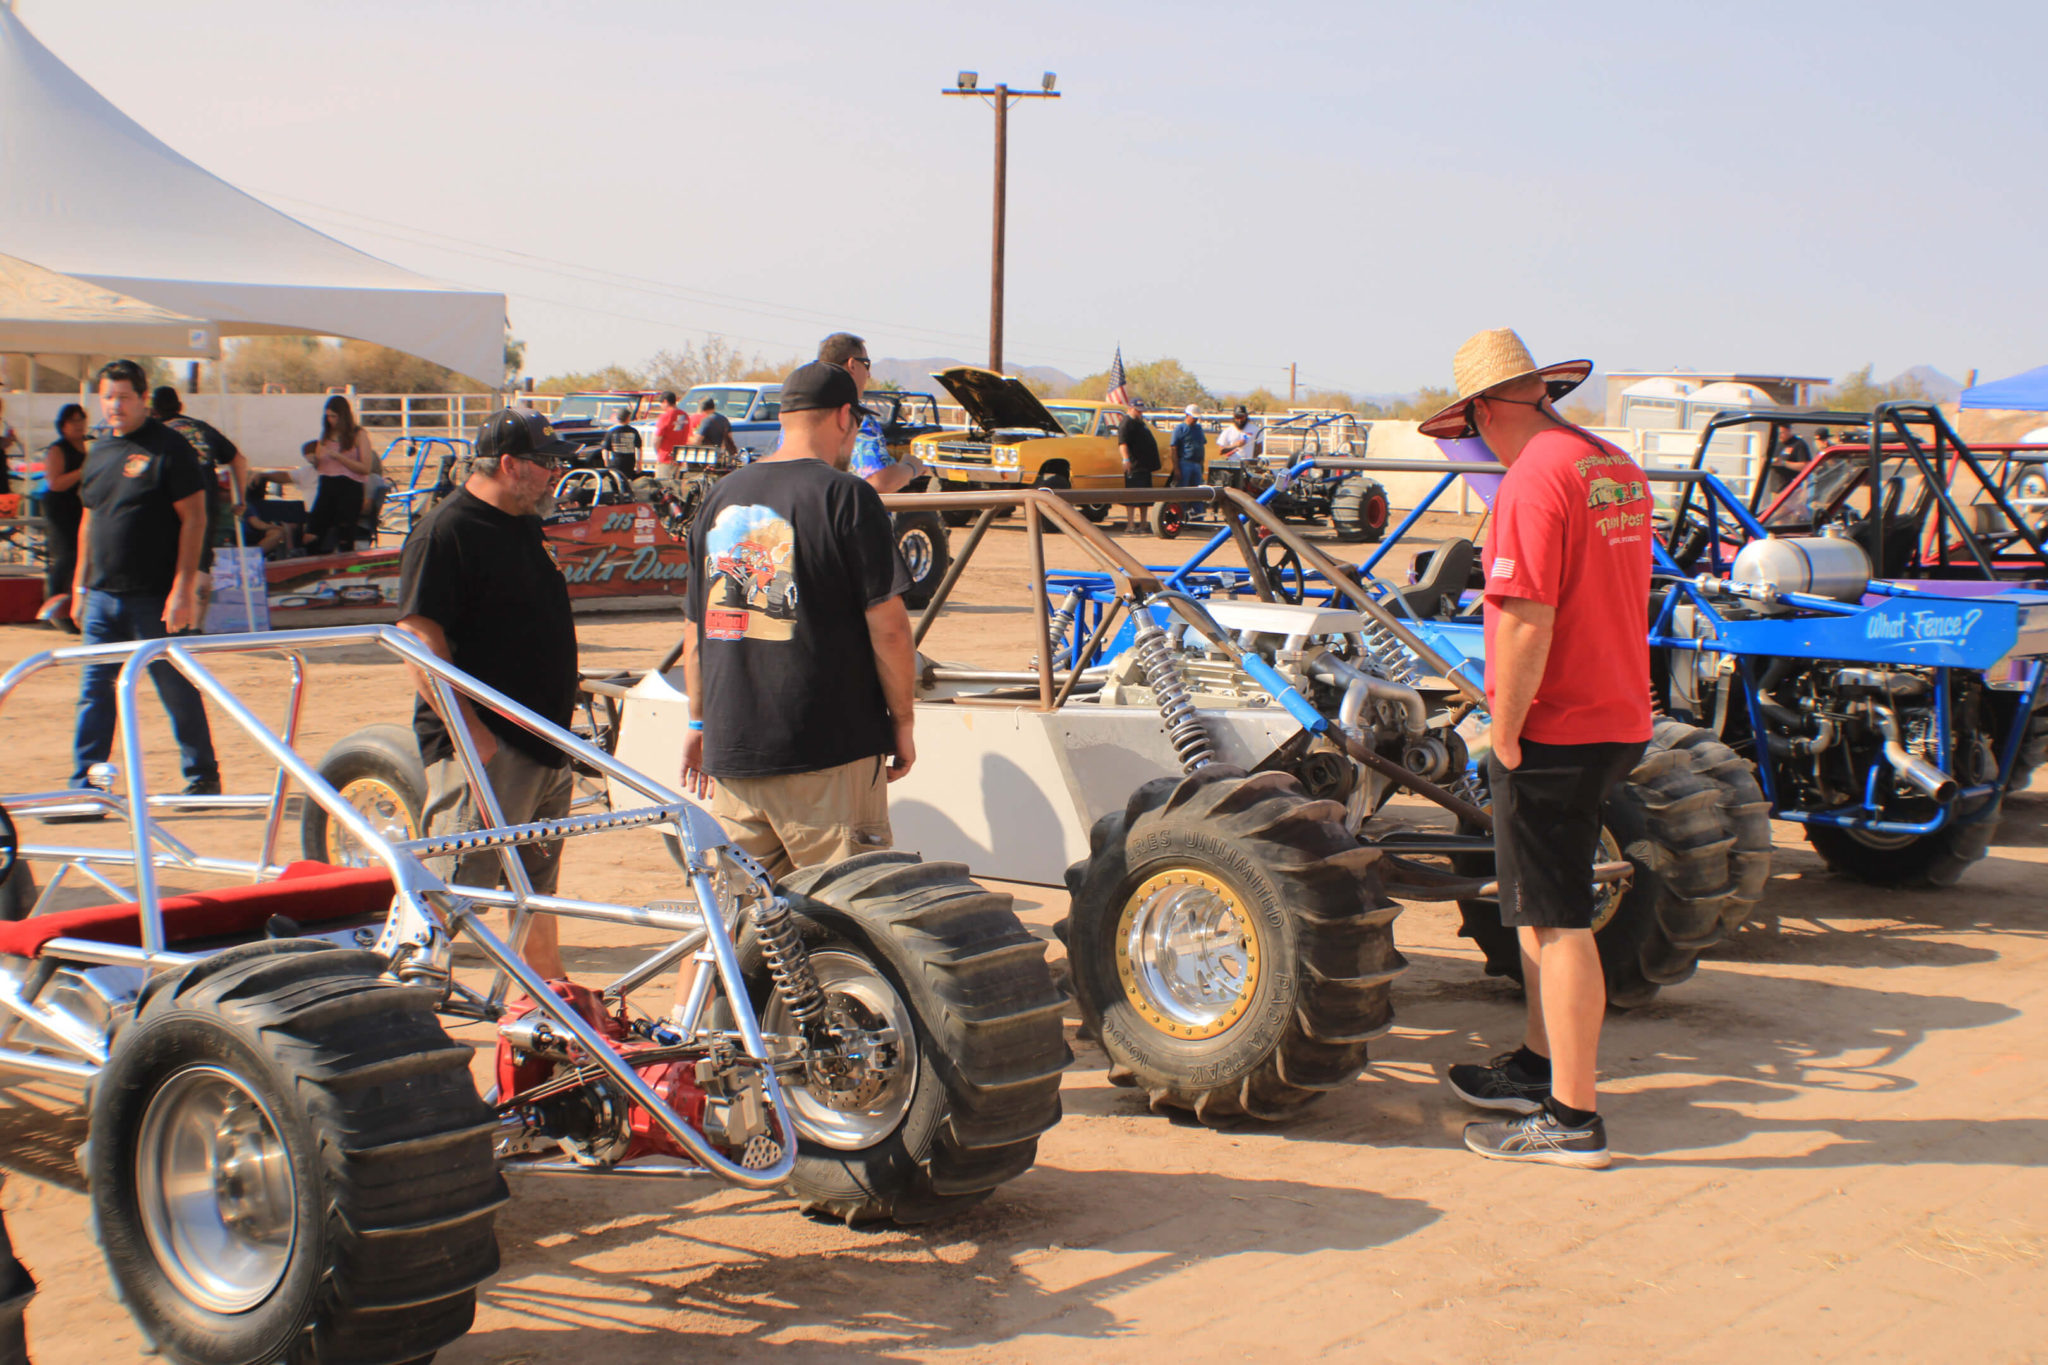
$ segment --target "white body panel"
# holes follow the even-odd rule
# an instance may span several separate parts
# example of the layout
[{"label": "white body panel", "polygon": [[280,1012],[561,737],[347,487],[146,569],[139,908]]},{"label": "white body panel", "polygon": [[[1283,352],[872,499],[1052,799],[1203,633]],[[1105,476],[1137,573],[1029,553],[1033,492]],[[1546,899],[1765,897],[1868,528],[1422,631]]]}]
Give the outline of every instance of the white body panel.
[{"label": "white body panel", "polygon": [[[1103,815],[1123,808],[1140,784],[1182,771],[1155,710],[1076,703],[1057,712],[933,702],[917,705],[917,761],[910,774],[890,787],[890,814],[895,844],[931,860],[961,861],[977,876],[1056,886],[1070,864],[1087,857],[1090,826]],[[680,668],[665,676],[649,674],[633,687],[624,705],[616,753],[621,762],[665,781],[675,780],[687,731],[688,708]],[[1250,769],[1300,728],[1278,707],[1203,714],[1221,761]]]}]

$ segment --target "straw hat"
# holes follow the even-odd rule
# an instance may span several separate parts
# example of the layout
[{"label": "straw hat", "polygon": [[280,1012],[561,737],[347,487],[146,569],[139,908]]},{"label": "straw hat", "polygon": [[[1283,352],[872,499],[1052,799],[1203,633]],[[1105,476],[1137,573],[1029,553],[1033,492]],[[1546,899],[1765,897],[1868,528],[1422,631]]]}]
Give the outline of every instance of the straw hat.
[{"label": "straw hat", "polygon": [[1432,437],[1454,438],[1478,435],[1469,415],[1472,400],[1504,385],[1530,376],[1545,379],[1550,399],[1554,401],[1571,392],[1589,376],[1594,366],[1591,360],[1574,360],[1538,367],[1520,336],[1510,328],[1481,331],[1462,344],[1454,359],[1454,381],[1458,398],[1420,424],[1421,433]]}]

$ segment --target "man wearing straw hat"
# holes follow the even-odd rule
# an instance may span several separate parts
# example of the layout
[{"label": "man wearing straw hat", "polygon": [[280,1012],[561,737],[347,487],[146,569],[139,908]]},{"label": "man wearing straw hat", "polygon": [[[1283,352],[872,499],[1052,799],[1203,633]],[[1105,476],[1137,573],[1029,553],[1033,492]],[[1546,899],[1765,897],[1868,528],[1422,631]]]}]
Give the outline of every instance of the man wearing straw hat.
[{"label": "man wearing straw hat", "polygon": [[1606,1002],[1602,965],[1591,927],[1595,901],[1592,879],[1606,796],[1641,758],[1651,733],[1646,622],[1653,528],[1647,480],[1626,453],[1559,418],[1553,403],[1585,380],[1593,365],[1584,359],[1538,367],[1516,332],[1499,328],[1469,338],[1454,358],[1457,400],[1420,425],[1422,433],[1444,439],[1478,435],[1505,466],[1486,552],[1485,623],[1488,701],[1493,721],[1489,764],[1502,922],[1519,930],[1528,1012],[1524,1045],[1488,1064],[1452,1066],[1447,1082],[1468,1104],[1518,1117],[1467,1125],[1465,1144],[1485,1157],[1593,1168],[1611,1162],[1595,1092],[1598,1041]]}]

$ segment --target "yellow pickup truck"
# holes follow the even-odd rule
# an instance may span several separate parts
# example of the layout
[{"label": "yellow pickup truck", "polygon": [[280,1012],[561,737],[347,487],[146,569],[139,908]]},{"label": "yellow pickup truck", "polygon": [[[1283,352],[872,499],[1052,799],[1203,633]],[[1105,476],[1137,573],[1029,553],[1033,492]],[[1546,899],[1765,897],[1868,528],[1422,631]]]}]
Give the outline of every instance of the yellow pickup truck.
[{"label": "yellow pickup truck", "polygon": [[[932,375],[965,408],[971,428],[920,435],[912,444],[913,453],[932,471],[935,492],[1032,487],[1111,489],[1125,486],[1117,436],[1126,410],[1099,400],[1041,400],[1018,379],[974,367],[957,367]],[[1105,504],[1083,506],[1092,520],[1101,520],[1109,510]]]}]

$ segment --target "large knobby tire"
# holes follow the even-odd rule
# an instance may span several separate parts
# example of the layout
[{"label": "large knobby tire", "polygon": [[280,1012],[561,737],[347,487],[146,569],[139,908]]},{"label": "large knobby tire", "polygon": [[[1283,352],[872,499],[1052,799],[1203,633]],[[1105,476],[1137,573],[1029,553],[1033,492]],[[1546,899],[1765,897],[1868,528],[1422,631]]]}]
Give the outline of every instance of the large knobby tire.
[{"label": "large knobby tire", "polygon": [[[1768,811],[1749,765],[1703,730],[1674,721],[1659,721],[1642,760],[1610,796],[1604,811],[1606,857],[1617,851],[1633,865],[1629,891],[1601,902],[1594,927],[1610,1005],[1628,1009],[1649,1003],[1663,986],[1681,983],[1694,973],[1700,953],[1741,926],[1760,897],[1769,873]],[[1501,924],[1496,902],[1464,902],[1461,933],[1473,938],[1485,955],[1488,973],[1523,979],[1516,931]]]},{"label": "large knobby tire", "polygon": [[1330,518],[1338,540],[1347,543],[1372,543],[1383,539],[1389,520],[1389,503],[1384,487],[1376,480],[1365,474],[1354,474],[1342,480],[1332,494]]},{"label": "large knobby tire", "polygon": [[[425,831],[424,812],[427,796],[427,777],[411,727],[379,723],[356,731],[336,743],[321,759],[317,771],[387,839],[395,841],[419,838]],[[302,856],[337,866],[363,866],[372,861],[366,851],[310,797],[305,800],[301,824]]]},{"label": "large knobby tire", "polygon": [[1815,824],[1805,825],[1806,838],[1832,871],[1878,886],[1950,887],[1956,884],[1972,864],[1985,856],[2000,824],[2005,796],[2026,792],[2036,770],[2048,757],[2048,708],[2038,706],[2030,715],[2006,787],[1986,804],[1981,801],[1963,814],[1963,823],[1952,821],[1931,834],[1920,836],[1886,836]]},{"label": "large knobby tire", "polygon": [[1400,908],[1382,893],[1375,849],[1363,847],[1344,830],[1341,804],[1309,799],[1291,773],[1259,773],[1216,763],[1181,778],[1160,778],[1137,789],[1125,809],[1096,821],[1089,858],[1067,870],[1071,912],[1058,926],[1083,1023],[1109,1054],[1111,1082],[1144,1089],[1153,1107],[1189,1109],[1204,1122],[1284,1119],[1356,1077],[1367,1061],[1367,1042],[1391,1025],[1390,981],[1407,965],[1392,940],[1391,925]]},{"label": "large knobby tire", "polygon": [[903,598],[906,607],[915,610],[927,605],[951,564],[952,558],[946,526],[939,513],[927,510],[914,510],[895,513],[894,528],[897,550],[909,572],[911,583]]},{"label": "large knobby tire", "polygon": [[[1017,919],[1010,896],[979,887],[959,863],[925,863],[912,853],[876,850],[828,867],[801,870],[782,882],[827,995],[846,991],[863,1010],[914,1032],[914,1047],[902,1050],[898,1077],[863,1105],[787,1080],[801,1141],[789,1187],[807,1211],[856,1224],[884,1220],[907,1224],[932,1220],[970,1207],[1035,1163],[1038,1137],[1060,1121],[1059,1077],[1071,1058],[1062,1029],[1064,1002],[1045,961],[1045,948]],[[751,924],[739,945],[766,1020],[777,1020],[781,999],[772,999]]]},{"label": "large knobby tire", "polygon": [[2000,824],[2005,797],[2026,792],[2037,769],[2048,759],[2048,688],[2043,691],[2028,719],[2006,785],[1996,794],[1965,809],[1959,801],[1949,822],[1929,835],[1890,836],[1815,824],[1804,826],[1808,842],[1834,872],[1874,885],[1943,888],[1957,884],[1971,865],[1985,857]]},{"label": "large knobby tire", "polygon": [[94,1223],[117,1293],[147,1336],[172,1359],[192,1365],[332,1365],[421,1360],[467,1332],[474,1314],[474,1291],[499,1265],[492,1220],[506,1193],[491,1154],[495,1119],[469,1079],[470,1048],[450,1040],[435,1016],[436,991],[381,981],[382,958],[289,938],[235,948],[150,984],[94,1088],[87,1159]]},{"label": "large knobby tire", "polygon": [[1959,801],[1947,824],[1927,835],[1894,835],[1816,824],[1804,825],[1806,839],[1832,871],[1875,886],[1944,888],[1956,885],[1971,865],[1985,857],[2001,818],[2004,792],[1979,800],[1965,811]]}]

